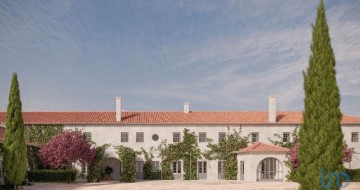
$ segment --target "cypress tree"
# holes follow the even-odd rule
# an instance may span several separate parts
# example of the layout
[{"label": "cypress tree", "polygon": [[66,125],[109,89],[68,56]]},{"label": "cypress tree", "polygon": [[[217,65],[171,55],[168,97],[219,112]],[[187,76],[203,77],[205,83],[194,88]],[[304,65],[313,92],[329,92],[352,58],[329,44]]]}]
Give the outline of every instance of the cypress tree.
[{"label": "cypress tree", "polygon": [[[340,97],[339,89],[336,82],[335,59],[331,45],[328,27],[325,14],[324,2],[321,0],[317,10],[317,16],[315,24],[312,27],[312,34],[311,53],[307,70],[303,72],[304,78],[305,102],[304,120],[300,130],[299,162],[300,164],[297,174],[302,189],[306,190],[313,189],[323,189],[321,182],[322,172],[324,175],[324,181],[326,185],[330,181],[329,176],[330,172],[337,172],[345,170],[342,164],[343,151],[343,135],[341,127]],[[335,182],[337,178],[333,177],[331,189],[338,189]]]},{"label": "cypress tree", "polygon": [[6,128],[5,132],[5,136],[3,148],[4,148],[4,156],[3,161],[5,174],[5,178],[6,182],[11,184],[15,187],[21,185],[25,178],[26,170],[26,147],[24,135],[24,127],[22,115],[22,107],[20,97],[19,86],[16,73],[13,73],[12,81],[9,96],[9,103],[7,109]]}]

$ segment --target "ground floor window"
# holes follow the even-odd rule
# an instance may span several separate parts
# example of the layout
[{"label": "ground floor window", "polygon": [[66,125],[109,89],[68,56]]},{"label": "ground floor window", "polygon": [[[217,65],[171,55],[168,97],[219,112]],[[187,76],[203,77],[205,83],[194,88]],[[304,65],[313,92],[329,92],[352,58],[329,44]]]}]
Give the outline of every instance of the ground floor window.
[{"label": "ground floor window", "polygon": [[244,161],[240,161],[240,180],[244,180]]},{"label": "ground floor window", "polygon": [[224,163],[226,162],[222,161],[218,161],[218,179],[223,179],[224,177]]},{"label": "ground floor window", "polygon": [[158,161],[152,161],[152,170],[155,171],[159,171],[160,166],[160,162]]},{"label": "ground floor window", "polygon": [[283,168],[281,163],[278,159],[274,158],[266,158],[260,162],[257,168],[257,179],[258,181],[267,180],[283,180]]},{"label": "ground floor window", "polygon": [[173,163],[173,173],[181,173],[181,161],[176,161],[174,162]]},{"label": "ground floor window", "polygon": [[88,173],[87,172],[87,165],[85,164],[81,164],[81,172],[79,173],[84,174]]}]

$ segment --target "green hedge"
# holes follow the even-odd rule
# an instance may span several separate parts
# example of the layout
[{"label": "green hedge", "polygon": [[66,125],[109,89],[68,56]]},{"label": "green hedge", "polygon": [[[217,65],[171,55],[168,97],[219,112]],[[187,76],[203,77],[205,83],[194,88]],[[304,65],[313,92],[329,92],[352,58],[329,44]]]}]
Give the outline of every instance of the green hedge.
[{"label": "green hedge", "polygon": [[77,171],[75,170],[33,170],[28,172],[28,180],[31,182],[74,182],[76,179],[77,175]]},{"label": "green hedge", "polygon": [[349,174],[351,182],[360,182],[360,169],[346,169],[346,173]]}]

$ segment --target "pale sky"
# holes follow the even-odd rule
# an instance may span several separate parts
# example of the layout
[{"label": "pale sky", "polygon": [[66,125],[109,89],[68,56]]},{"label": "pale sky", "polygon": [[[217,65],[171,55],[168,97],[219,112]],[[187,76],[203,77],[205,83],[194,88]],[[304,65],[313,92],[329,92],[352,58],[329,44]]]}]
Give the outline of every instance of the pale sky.
[{"label": "pale sky", "polygon": [[[311,23],[315,20],[318,1],[310,0],[291,0],[212,1],[208,0],[196,1],[154,1],[150,0],[136,1],[84,0],[80,1],[0,0],[0,110],[6,110],[11,76],[14,71],[18,73],[22,101],[24,111],[113,111],[115,107],[115,96],[123,97],[123,109],[137,111],[182,111],[183,101],[189,101],[192,110],[267,110],[267,99],[270,94],[278,96],[278,110],[303,110],[303,80],[302,71],[307,68],[311,39]],[[327,18],[336,59],[337,78],[342,100],[341,107],[343,113],[360,116],[360,0],[325,0]]]}]

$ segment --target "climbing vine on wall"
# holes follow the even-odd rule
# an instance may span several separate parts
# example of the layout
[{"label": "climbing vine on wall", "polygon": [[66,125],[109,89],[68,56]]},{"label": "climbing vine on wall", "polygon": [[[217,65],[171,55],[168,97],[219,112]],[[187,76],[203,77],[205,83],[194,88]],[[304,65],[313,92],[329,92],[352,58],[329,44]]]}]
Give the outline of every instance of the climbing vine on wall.
[{"label": "climbing vine on wall", "polygon": [[203,155],[206,159],[211,160],[220,160],[224,161],[224,178],[228,180],[235,180],[237,179],[237,175],[238,167],[236,155],[236,154],[232,152],[235,151],[241,148],[245,148],[248,145],[249,141],[249,137],[247,136],[241,136],[241,128],[237,131],[235,130],[231,133],[229,128],[225,139],[221,141],[217,144],[215,144],[210,141],[207,146],[209,149],[205,151]]},{"label": "climbing vine on wall", "polygon": [[136,165],[136,156],[142,153],[137,151],[136,151],[129,147],[124,146],[120,145],[121,146],[117,146],[113,147],[118,151],[115,152],[119,155],[119,159],[121,163],[122,173],[120,181],[125,182],[132,183],[130,182],[135,182],[136,176],[135,163]]},{"label": "climbing vine on wall", "polygon": [[165,140],[161,142],[157,149],[159,152],[159,156],[161,159],[162,160],[160,164],[161,172],[161,179],[164,180],[170,180],[174,179],[173,177],[173,173],[171,167],[172,162],[175,160],[176,160],[175,157],[172,152],[171,144],[168,144],[166,140]]},{"label": "climbing vine on wall", "polygon": [[39,156],[39,146],[41,146],[47,143],[52,137],[57,135],[61,133],[63,130],[63,125],[26,125],[25,128],[25,140],[36,146],[27,146],[27,159],[30,170],[37,169],[43,169],[44,167],[41,162]]},{"label": "climbing vine on wall", "polygon": [[63,125],[27,125],[25,128],[25,139],[32,144],[40,146],[46,144],[52,137],[57,135],[61,133],[63,130]]},{"label": "climbing vine on wall", "polygon": [[106,149],[111,145],[109,144],[103,144],[103,145],[96,147],[96,153],[94,158],[90,164],[89,163],[88,170],[87,181],[90,182],[100,182],[101,178],[101,170],[99,166],[99,163],[107,158]]},{"label": "climbing vine on wall", "polygon": [[272,140],[269,136],[268,140],[273,144],[277,146],[279,146],[287,148],[291,148],[295,146],[295,144],[299,142],[299,138],[298,127],[296,127],[291,134],[291,136],[290,141],[286,142],[283,142],[283,137],[279,134],[277,133],[273,135],[278,139],[276,140]]},{"label": "climbing vine on wall", "polygon": [[184,175],[184,180],[192,180],[197,179],[197,160],[201,158],[201,152],[198,146],[197,135],[196,137],[195,132],[191,132],[185,128],[184,133],[183,139],[181,142],[174,144],[167,144],[165,140],[159,145],[158,149],[160,153],[160,157],[162,160],[161,166],[163,179],[173,179],[172,174],[171,165],[174,161],[181,160],[183,161]]},{"label": "climbing vine on wall", "polygon": [[144,180],[152,180],[161,179],[161,172],[160,170],[154,171],[152,166],[152,162],[154,157],[153,153],[155,149],[153,148],[155,147],[151,147],[148,153],[145,149],[141,148],[141,151],[144,156],[145,160],[144,167],[143,165],[144,177],[143,175]]}]

